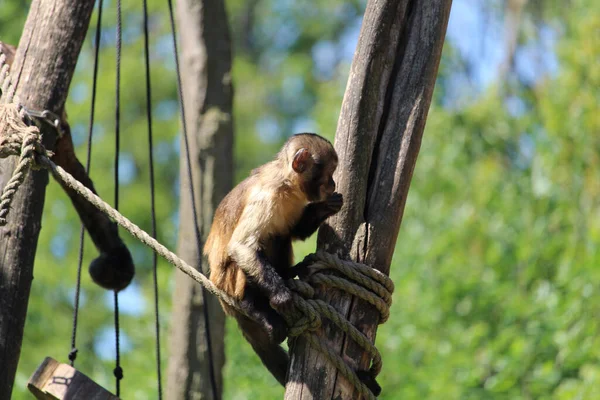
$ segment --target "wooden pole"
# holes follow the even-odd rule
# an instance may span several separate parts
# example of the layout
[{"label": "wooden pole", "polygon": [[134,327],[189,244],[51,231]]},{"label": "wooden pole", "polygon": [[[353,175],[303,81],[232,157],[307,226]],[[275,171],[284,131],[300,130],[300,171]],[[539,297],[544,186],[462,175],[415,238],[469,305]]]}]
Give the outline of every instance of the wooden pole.
[{"label": "wooden pole", "polygon": [[[204,261],[196,239],[196,227],[200,230],[202,245],[209,231],[215,210],[222,199],[233,186],[233,137],[231,63],[231,42],[224,0],[177,0],[177,14],[181,45],[181,68],[190,153],[193,186],[195,191],[195,206],[198,213],[196,221],[193,214],[186,154],[182,149],[180,168],[180,224],[178,244],[178,255],[192,265],[208,274],[208,264]],[[210,295],[199,285],[183,273],[176,272],[175,278],[167,385],[168,398],[174,400],[196,399],[217,400],[222,397],[222,369],[224,362],[224,314],[216,297]],[[210,335],[210,355],[206,333],[208,328]],[[182,139],[181,148],[186,149]]]},{"label": "wooden pole", "polygon": [[[94,0],[33,0],[11,72],[12,79],[17,88],[16,93],[22,104],[31,109],[48,110],[61,115],[77,59],[87,30],[94,5]],[[10,399],[20,352],[31,283],[33,277],[33,265],[41,223],[41,218],[48,175],[45,170],[30,171],[30,173],[14,198],[8,224],[0,229],[0,366],[0,399]],[[15,157],[0,161],[0,191],[7,182],[15,166]],[[56,136],[54,130],[43,131],[44,145],[51,150],[55,147]]]},{"label": "wooden pole", "polygon": [[[409,187],[420,145],[437,73],[452,0],[369,0],[366,10],[336,132],[335,144],[340,160],[336,178],[338,189],[344,196],[345,204],[341,211],[319,230],[318,247],[341,257],[364,263],[388,274]],[[299,338],[292,349],[285,399],[353,399],[359,397],[355,389],[321,354]],[[374,341],[379,317],[375,309],[368,304],[342,292],[329,289],[319,293],[319,297],[330,303],[350,320],[353,324]],[[365,353],[330,324],[325,324],[320,334],[356,370],[368,370],[370,360]]]}]

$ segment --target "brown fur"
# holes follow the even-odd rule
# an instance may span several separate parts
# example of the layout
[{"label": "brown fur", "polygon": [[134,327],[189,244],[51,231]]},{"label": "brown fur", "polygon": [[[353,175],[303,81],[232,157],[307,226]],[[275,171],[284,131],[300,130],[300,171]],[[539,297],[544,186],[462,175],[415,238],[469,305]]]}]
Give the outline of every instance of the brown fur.
[{"label": "brown fur", "polygon": [[[306,185],[300,176],[289,171],[292,160],[291,154],[303,147],[310,148],[319,162],[323,162],[327,167],[326,173],[332,174],[337,166],[337,156],[331,144],[323,139],[317,140],[311,136],[298,135],[294,137],[286,143],[275,160],[252,171],[251,175],[235,187],[222,201],[216,211],[211,229],[204,248],[204,254],[208,256],[209,264],[211,269],[210,278],[216,286],[240,299],[243,297],[246,280],[245,275],[230,258],[227,251],[234,230],[238,223],[252,190],[268,194],[264,200],[264,208],[272,207],[273,211],[268,230],[261,232],[262,239],[272,235],[282,234],[287,235],[292,227],[299,219],[305,206],[309,201],[304,190]],[[290,253],[290,266],[293,259],[293,253]]]},{"label": "brown fur", "polygon": [[252,171],[251,175],[232,190],[223,200],[215,212],[213,224],[204,248],[211,269],[210,278],[215,285],[240,301],[251,319],[222,303],[226,313],[235,317],[245,336],[267,367],[280,383],[284,384],[288,359],[287,354],[278,344],[285,338],[288,330],[278,312],[291,306],[291,293],[284,283],[282,276],[291,266],[293,261],[292,238],[303,239],[311,235],[327,217],[337,212],[342,204],[341,195],[332,193],[336,186],[331,177],[337,166],[337,156],[330,142],[315,134],[300,134],[292,137],[284,145],[274,160]]}]

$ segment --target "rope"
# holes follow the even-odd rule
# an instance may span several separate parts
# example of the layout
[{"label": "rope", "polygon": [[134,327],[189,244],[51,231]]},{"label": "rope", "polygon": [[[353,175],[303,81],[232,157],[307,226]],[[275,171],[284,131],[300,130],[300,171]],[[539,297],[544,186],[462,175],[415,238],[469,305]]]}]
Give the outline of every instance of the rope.
[{"label": "rope", "polygon": [[[157,229],[155,199],[155,179],[154,166],[153,143],[152,120],[152,108],[151,79],[149,53],[149,38],[148,17],[147,0],[143,0],[144,30],[144,41],[146,80],[146,107],[148,130],[149,173],[150,181],[150,199],[151,213],[152,237],[156,239],[157,235]],[[159,288],[158,285],[158,260],[156,252],[152,252],[153,260],[152,259],[154,302],[155,324],[155,344],[157,379],[158,399],[162,400],[162,382],[161,361],[160,338]]]},{"label": "rope", "polygon": [[[372,359],[370,370],[374,377],[381,371],[382,363],[380,354],[371,341],[334,308],[320,299],[315,299],[315,286],[320,285],[337,288],[348,292],[372,304],[380,313],[380,323],[385,322],[389,316],[389,309],[394,286],[389,277],[374,269],[359,263],[341,260],[335,256],[324,252],[318,252],[307,257],[302,264],[307,265],[303,280],[293,279],[285,282],[292,291],[295,310],[283,316],[290,327],[289,335],[292,339],[299,336],[305,337],[309,344],[326,356],[345,378],[355,386],[362,396],[368,399],[376,399],[373,394],[341,356],[323,341],[315,332],[321,325],[322,316],[327,318],[366,351]],[[34,133],[24,136],[19,166],[25,173],[35,158],[36,164],[50,170],[56,179],[70,187],[128,231],[141,242],[152,248],[155,252],[199,283],[209,292],[237,310],[244,313],[237,300],[219,289],[207,278],[113,208],[65,171],[50,160],[44,148],[39,144],[40,136]],[[344,276],[335,276],[328,273],[331,269]],[[13,110],[12,118],[16,118]]]},{"label": "rope", "polygon": [[[115,147],[114,170],[114,206],[115,210],[119,210],[119,168],[120,146],[120,114],[121,108],[120,104],[121,60],[122,30],[122,7],[121,0],[116,0],[117,13],[116,24],[116,88],[115,111]],[[120,384],[123,377],[123,371],[120,362],[120,340],[119,317],[119,310],[118,291],[114,291],[114,305],[115,343],[115,351],[116,355],[114,373],[116,381],[116,396],[120,397]]]},{"label": "rope", "polygon": [[120,338],[119,315],[119,304],[118,297],[119,295],[117,289],[114,292],[114,314],[115,336],[115,348],[116,352],[115,365],[113,372],[116,382],[116,396],[119,397],[120,395],[121,381],[123,378],[123,369],[120,362]]},{"label": "rope", "polygon": [[[323,285],[343,290],[352,294],[374,305],[380,313],[380,324],[388,320],[391,303],[391,295],[394,289],[393,283],[389,277],[379,271],[360,263],[340,259],[334,255],[321,251],[306,257],[301,264],[308,265],[309,275],[301,280],[289,280],[285,283],[294,292],[294,303],[303,313],[305,317],[295,320],[290,316],[284,316],[290,326],[289,337],[294,337],[303,335],[310,344],[327,357],[330,361],[347,380],[352,383],[366,399],[376,399],[371,391],[348,365],[342,357],[313,332],[321,325],[320,318],[324,316],[346,334],[368,353],[372,360],[369,371],[374,378],[380,373],[382,366],[381,354],[369,339],[346,319],[340,312],[324,301],[319,299],[314,299],[315,292],[314,286]],[[344,277],[329,274],[329,269],[342,273]]]},{"label": "rope", "polygon": [[23,120],[22,110],[15,104],[0,104],[0,133],[4,132],[4,134],[0,134],[0,157],[4,158],[10,155],[20,155],[17,165],[11,177],[5,186],[0,197],[0,226],[6,225],[11,204],[18,189],[23,182],[32,164],[34,156],[41,146],[39,129],[34,126],[28,126]]},{"label": "rope", "polygon": [[18,101],[15,97],[15,88],[12,84],[11,79],[9,73],[10,66],[8,65],[6,55],[0,52],[0,88],[2,92],[3,102],[7,104],[13,102],[14,99],[16,104]]},{"label": "rope", "polygon": [[[147,0],[143,0],[143,18],[144,40],[144,50],[146,85],[146,108],[148,131],[148,143],[150,194],[151,222],[152,228],[152,237],[156,239],[157,235],[157,224],[155,200],[155,180],[154,165],[153,142],[152,117],[152,101],[149,44],[149,28]],[[155,321],[155,343],[156,363],[157,381],[158,399],[162,400],[162,383],[161,360],[160,337],[159,289],[158,284],[158,260],[156,252],[152,252],[153,259],[152,261]]]},{"label": "rope", "polygon": [[7,58],[6,55],[1,52],[0,53],[0,91],[1,89],[3,95],[5,94],[7,90],[10,83],[9,75],[9,71],[10,67],[7,62]]}]

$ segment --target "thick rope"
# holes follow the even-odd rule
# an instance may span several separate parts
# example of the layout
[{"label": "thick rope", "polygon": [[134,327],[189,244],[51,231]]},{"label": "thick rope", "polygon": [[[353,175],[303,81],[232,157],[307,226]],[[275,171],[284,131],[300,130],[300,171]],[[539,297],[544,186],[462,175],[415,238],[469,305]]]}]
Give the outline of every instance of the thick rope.
[{"label": "thick rope", "polygon": [[2,92],[2,99],[5,104],[13,102],[18,103],[18,101],[15,97],[15,88],[12,84],[9,72],[10,66],[8,65],[6,55],[0,52],[0,89]]},{"label": "thick rope", "polygon": [[12,201],[18,189],[24,180],[33,163],[34,156],[41,149],[39,128],[32,126],[27,126],[23,121],[23,116],[16,104],[0,104],[0,158],[4,158],[10,155],[20,155],[17,165],[11,177],[5,186],[0,197],[0,227],[6,224]]},{"label": "thick rope", "polygon": [[[293,294],[293,299],[296,310],[284,316],[290,328],[289,333],[290,338],[302,336],[314,347],[328,358],[344,377],[355,386],[362,396],[368,399],[376,399],[373,394],[341,356],[323,341],[315,332],[321,325],[321,317],[327,318],[366,351],[372,359],[370,370],[374,378],[381,370],[382,364],[380,353],[366,336],[350,323],[344,316],[323,300],[315,299],[315,286],[322,285],[343,290],[372,304],[380,312],[380,324],[388,320],[392,294],[394,287],[393,282],[384,274],[363,264],[342,260],[333,255],[323,252],[318,252],[307,257],[303,263],[307,268],[307,275],[303,280],[293,279],[286,282]],[[22,137],[19,163],[13,175],[15,181],[22,182],[29,168],[40,166],[49,169],[56,179],[64,183],[112,219],[136,238],[151,248],[158,254],[200,284],[208,291],[240,312],[245,314],[237,300],[218,288],[205,276],[176,255],[92,192],[63,169],[50,160],[48,153],[40,143],[39,129],[23,124],[17,105],[7,106],[0,105],[0,121],[11,121],[0,126],[0,138],[4,136],[12,137],[16,142],[9,142],[7,151],[0,146],[0,154],[15,154],[16,145]],[[342,276],[328,274],[330,270],[338,271]],[[4,200],[0,205],[0,216],[2,216]],[[15,125],[21,129],[11,131]],[[14,121],[20,119],[22,125]],[[10,191],[17,191],[14,187]]]},{"label": "thick rope", "polygon": [[[373,343],[338,311],[329,304],[322,300],[313,298],[315,293],[313,285],[323,285],[340,289],[354,295],[374,305],[380,313],[380,323],[385,322],[389,316],[389,308],[391,304],[391,295],[394,289],[393,283],[389,277],[379,271],[365,265],[351,261],[341,260],[334,255],[321,251],[307,256],[302,264],[308,265],[309,275],[307,279],[299,280],[287,280],[286,285],[295,292],[294,297],[295,304],[305,316],[295,320],[289,316],[284,316],[291,327],[289,333],[290,337],[303,335],[312,346],[326,356],[329,360],[348,381],[352,383],[366,399],[376,399],[368,387],[362,382],[353,369],[349,367],[342,357],[313,332],[321,325],[320,318],[324,315],[368,353],[372,360],[370,372],[374,378],[378,375],[382,367],[381,355]],[[335,270],[346,276],[344,277],[327,274],[328,270]],[[360,282],[364,287],[350,281]]]}]

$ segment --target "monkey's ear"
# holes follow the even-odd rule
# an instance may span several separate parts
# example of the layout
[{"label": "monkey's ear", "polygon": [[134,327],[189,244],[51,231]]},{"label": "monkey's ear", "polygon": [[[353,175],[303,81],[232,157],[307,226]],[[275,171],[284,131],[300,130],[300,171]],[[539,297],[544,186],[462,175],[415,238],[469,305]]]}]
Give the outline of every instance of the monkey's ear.
[{"label": "monkey's ear", "polygon": [[296,153],[293,159],[292,166],[293,170],[297,173],[303,173],[311,165],[309,165],[312,160],[312,156],[310,151],[305,148],[300,148]]}]

